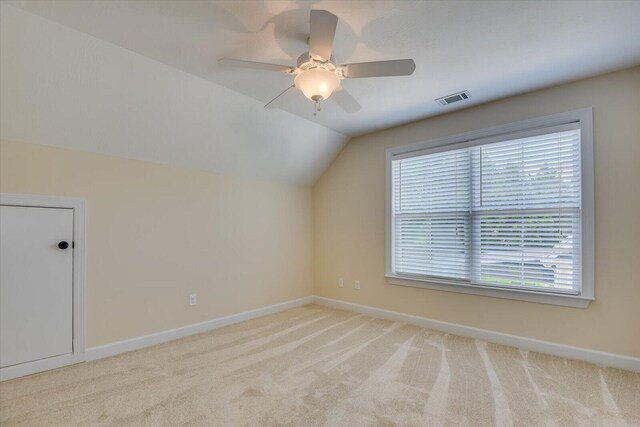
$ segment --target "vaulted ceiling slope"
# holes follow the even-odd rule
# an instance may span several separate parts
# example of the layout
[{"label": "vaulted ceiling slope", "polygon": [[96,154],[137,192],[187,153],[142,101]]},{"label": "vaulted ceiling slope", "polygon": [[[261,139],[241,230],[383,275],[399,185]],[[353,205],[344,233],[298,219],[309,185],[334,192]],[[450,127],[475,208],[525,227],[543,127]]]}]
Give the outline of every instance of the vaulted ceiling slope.
[{"label": "vaulted ceiling slope", "polygon": [[300,185],[312,185],[348,139],[342,134],[283,111],[265,110],[260,102],[199,77],[12,6],[2,2],[0,8],[0,138],[81,150]]},{"label": "vaulted ceiling slope", "polygon": [[[371,61],[414,57],[417,67],[415,74],[407,77],[348,80],[343,84],[364,107],[359,113],[348,115],[328,101],[320,115],[314,118],[312,104],[300,96],[285,107],[287,111],[347,135],[356,135],[492,100],[626,67],[640,63],[640,1],[603,0],[599,1],[413,1],[407,0],[343,1],[255,1],[181,0],[177,1],[39,0],[10,0],[12,4],[252,97],[264,104],[291,84],[291,76],[250,70],[231,70],[218,67],[217,58],[233,57],[290,64],[307,49],[310,9],[326,9],[339,17],[334,54],[339,63]],[[446,107],[439,106],[433,99],[463,90],[471,91],[471,101]]]}]

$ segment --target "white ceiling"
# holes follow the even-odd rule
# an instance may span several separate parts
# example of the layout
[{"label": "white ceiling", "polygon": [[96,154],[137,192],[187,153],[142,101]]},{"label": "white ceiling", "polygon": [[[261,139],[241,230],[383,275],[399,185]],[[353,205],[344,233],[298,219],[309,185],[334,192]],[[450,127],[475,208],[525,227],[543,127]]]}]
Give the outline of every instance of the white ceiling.
[{"label": "white ceiling", "polygon": [[[356,135],[508,96],[640,63],[640,1],[329,1],[237,1],[173,0],[169,1],[1,0],[0,138],[38,143],[305,185],[313,184],[351,135]],[[418,68],[413,76],[346,80],[343,84],[364,107],[357,114],[347,114],[328,101],[317,118],[312,116],[312,104],[300,95],[284,111],[263,109],[265,103],[292,83],[291,77],[281,74],[248,70],[233,71],[219,67],[216,59],[227,57],[291,64],[307,47],[309,9],[327,9],[340,17],[334,53],[339,63],[406,58],[414,58]],[[438,106],[433,99],[462,90],[470,90],[472,101],[448,107]]]},{"label": "white ceiling", "polygon": [[300,96],[287,107],[287,111],[347,135],[356,135],[449,111],[433,102],[435,98],[463,90],[471,90],[472,102],[448,109],[460,108],[640,63],[640,1],[375,1],[150,1],[16,0],[9,3],[216,83],[265,103],[291,84],[291,76],[251,70],[232,71],[218,66],[216,60],[223,56],[291,64],[307,49],[309,9],[326,9],[340,17],[334,53],[339,63],[414,57],[418,69],[413,76],[344,81],[344,85],[364,107],[359,113],[348,115],[329,101],[317,118],[312,116],[312,104]]}]

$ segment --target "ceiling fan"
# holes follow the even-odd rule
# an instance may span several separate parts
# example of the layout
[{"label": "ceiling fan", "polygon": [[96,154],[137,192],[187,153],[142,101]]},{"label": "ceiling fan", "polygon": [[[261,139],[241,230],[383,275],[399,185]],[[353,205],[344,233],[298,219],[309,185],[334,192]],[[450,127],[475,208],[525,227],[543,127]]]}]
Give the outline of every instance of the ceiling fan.
[{"label": "ceiling fan", "polygon": [[319,109],[319,102],[331,98],[343,109],[349,113],[354,113],[360,110],[361,106],[341,85],[342,79],[374,77],[411,75],[415,69],[414,59],[407,59],[371,62],[337,65],[332,53],[334,40],[338,19],[334,14],[324,10],[311,10],[310,18],[309,52],[303,53],[298,59],[295,67],[277,64],[256,62],[237,59],[223,58],[218,61],[222,64],[228,66],[280,72],[294,76],[294,83],[288,88],[266,104],[264,108],[272,108],[278,106],[277,101],[293,89],[299,89],[305,97],[314,102],[315,106],[314,116]]}]

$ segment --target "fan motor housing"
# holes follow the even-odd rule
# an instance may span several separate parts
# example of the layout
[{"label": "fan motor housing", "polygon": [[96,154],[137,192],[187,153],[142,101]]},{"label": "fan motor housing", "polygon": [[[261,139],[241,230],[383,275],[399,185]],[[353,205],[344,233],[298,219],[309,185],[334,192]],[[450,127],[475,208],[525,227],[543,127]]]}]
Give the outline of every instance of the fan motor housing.
[{"label": "fan motor housing", "polygon": [[321,68],[325,69],[329,71],[335,71],[337,68],[335,64],[336,62],[335,57],[332,55],[329,61],[324,62],[313,59],[310,55],[308,51],[298,57],[297,62],[297,68],[301,70],[307,70],[317,68]]}]

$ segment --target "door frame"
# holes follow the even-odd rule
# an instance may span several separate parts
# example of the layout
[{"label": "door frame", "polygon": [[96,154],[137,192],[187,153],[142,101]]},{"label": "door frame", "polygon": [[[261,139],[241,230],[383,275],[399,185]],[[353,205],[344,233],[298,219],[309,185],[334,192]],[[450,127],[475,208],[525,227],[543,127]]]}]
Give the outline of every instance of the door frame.
[{"label": "door frame", "polygon": [[0,205],[30,207],[53,208],[64,208],[73,210],[73,270],[72,274],[73,310],[72,353],[6,367],[0,369],[0,381],[2,381],[85,361],[85,295],[86,261],[85,229],[86,215],[85,203],[83,199],[6,193],[0,193]]}]

